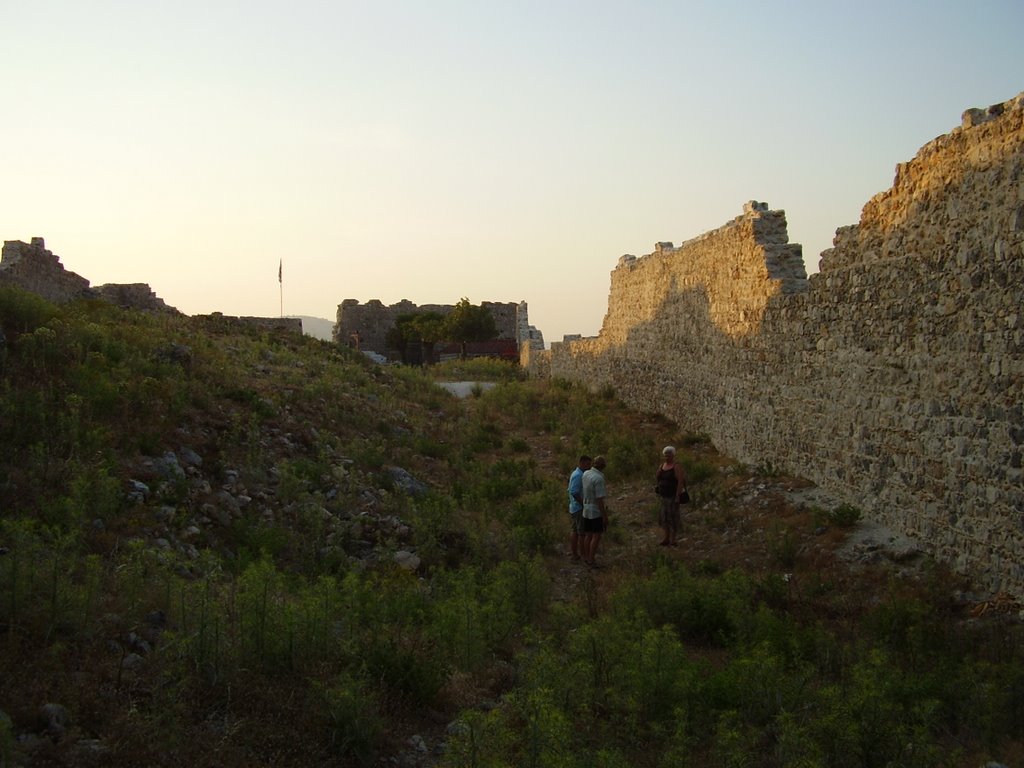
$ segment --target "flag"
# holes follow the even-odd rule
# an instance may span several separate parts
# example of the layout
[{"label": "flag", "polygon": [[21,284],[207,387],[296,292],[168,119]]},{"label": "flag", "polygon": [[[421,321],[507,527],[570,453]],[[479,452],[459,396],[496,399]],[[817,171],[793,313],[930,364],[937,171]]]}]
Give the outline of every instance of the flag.
[{"label": "flag", "polygon": [[278,273],[279,283],[282,283],[282,274],[283,260],[279,260],[279,271]]}]

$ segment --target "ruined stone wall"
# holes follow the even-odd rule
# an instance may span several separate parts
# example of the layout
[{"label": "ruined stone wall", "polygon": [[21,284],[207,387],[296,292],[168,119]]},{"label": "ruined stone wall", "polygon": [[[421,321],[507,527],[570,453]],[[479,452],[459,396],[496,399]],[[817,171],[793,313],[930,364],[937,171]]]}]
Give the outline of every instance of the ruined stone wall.
[{"label": "ruined stone wall", "polygon": [[996,589],[1024,595],[1024,491],[1021,470],[1024,433],[1024,94],[986,111],[968,110],[960,127],[924,146],[913,160],[899,166],[893,188],[867,202],[858,225],[839,229],[832,248],[823,254],[819,273],[805,280],[799,247],[788,244],[784,213],[750,203],[740,218],[676,248],[664,243],[644,258],[623,257],[612,274],[608,309],[599,337],[554,345],[550,351],[524,353],[523,362],[533,374],[582,381],[595,388],[610,385],[633,407],[670,416],[686,429],[707,433],[720,449],[749,464],[774,466],[802,475],[864,510],[867,516],[920,539],[939,557]]},{"label": "ruined stone wall", "polygon": [[40,237],[34,237],[29,244],[19,241],[5,241],[0,260],[0,286],[13,286],[35,294],[55,303],[64,303],[78,299],[99,299],[123,307],[158,313],[181,314],[178,310],[168,305],[145,283],[125,284],[107,284],[92,288],[89,280],[65,269],[57,256],[45,248],[45,240]]},{"label": "ruined stone wall", "polygon": [[[400,315],[431,312],[447,315],[454,309],[454,305],[418,305],[406,300],[388,306],[375,299],[363,304],[355,299],[346,299],[338,307],[333,339],[336,343],[347,345],[353,334],[358,332],[360,337],[360,349],[382,353],[387,351],[386,336]],[[514,339],[521,343],[539,337],[543,346],[543,338],[528,322],[528,310],[526,302],[514,303],[485,302],[480,305],[490,309],[495,321],[500,339]]]},{"label": "ruined stone wall", "polygon": [[5,241],[0,259],[0,286],[17,287],[56,303],[61,303],[90,296],[90,284],[88,280],[66,269],[61,265],[58,257],[45,248],[45,240],[34,236],[28,244],[21,241]]},{"label": "ruined stone wall", "polygon": [[304,332],[301,318],[242,316],[228,316],[218,312],[206,315],[197,315],[193,316],[206,322],[210,328],[217,330],[222,329],[233,331],[239,328],[250,328],[270,332],[283,332],[295,334],[301,336]]},{"label": "ruined stone wall", "polygon": [[137,309],[156,313],[181,314],[177,309],[166,304],[163,299],[159,298],[147,283],[135,283],[133,284],[104,284],[93,289],[96,296],[104,301],[125,308]]}]

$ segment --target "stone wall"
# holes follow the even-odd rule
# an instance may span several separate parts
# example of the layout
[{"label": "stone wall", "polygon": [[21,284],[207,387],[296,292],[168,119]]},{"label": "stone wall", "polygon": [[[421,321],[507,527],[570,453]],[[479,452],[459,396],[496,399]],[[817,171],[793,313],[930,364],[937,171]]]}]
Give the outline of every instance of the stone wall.
[{"label": "stone wall", "polygon": [[[78,299],[97,299],[125,308],[150,312],[180,315],[178,310],[168,305],[154,293],[148,284],[106,284],[93,288],[88,280],[63,268],[58,257],[45,248],[44,238],[36,237],[29,244],[19,241],[5,241],[0,262],[0,285],[17,287],[35,294],[55,303],[64,303]],[[216,313],[198,317],[205,320],[213,327],[250,327],[265,331],[283,331],[302,335],[302,322],[300,318],[233,317]]]},{"label": "stone wall", "polygon": [[91,296],[89,281],[73,272],[68,271],[61,265],[58,257],[45,248],[45,240],[40,237],[35,237],[27,244],[21,241],[5,241],[0,258],[0,286],[17,287],[56,303],[60,303]]},{"label": "stone wall", "polygon": [[129,308],[159,313],[181,314],[177,309],[166,304],[163,299],[159,298],[147,283],[135,283],[133,284],[104,284],[94,289],[95,297],[124,308]]},{"label": "stone wall", "polygon": [[107,284],[94,288],[90,286],[90,281],[64,268],[58,257],[45,247],[45,240],[40,237],[34,237],[29,244],[19,241],[5,241],[0,259],[0,286],[18,287],[55,303],[64,303],[78,299],[99,299],[122,307],[154,312],[180,314],[175,308],[171,307],[158,297],[147,284]]},{"label": "stone wall", "polygon": [[[333,339],[336,343],[347,345],[352,335],[358,332],[361,349],[383,354],[387,351],[386,336],[400,315],[431,312],[447,315],[454,309],[454,305],[418,305],[406,300],[387,306],[375,299],[363,304],[355,299],[346,299],[338,307]],[[526,343],[543,347],[543,338],[539,331],[529,324],[527,303],[497,303],[484,301],[481,305],[491,310],[498,330],[498,339],[513,339],[522,344]]]},{"label": "stone wall", "polygon": [[864,510],[866,516],[921,539],[936,556],[978,579],[989,588],[1024,596],[1024,487],[1021,469],[1024,431],[1024,94],[1006,103],[964,113],[962,126],[924,146],[913,160],[898,167],[894,185],[865,204],[859,225],[838,229],[833,248],[823,253],[819,273],[806,279],[799,246],[789,244],[784,213],[753,202],[738,219],[676,248],[662,242],[649,256],[623,256],[612,274],[608,309],[599,337],[552,345],[550,352],[524,351],[522,361],[532,374],[581,381],[595,388],[611,385],[633,407],[670,416],[685,429],[707,433],[720,449],[751,465],[769,465],[799,474]]},{"label": "stone wall", "polygon": [[303,326],[301,318],[283,317],[231,316],[219,313],[192,316],[203,321],[213,330],[225,330],[232,332],[240,328],[249,328],[269,332],[285,332],[299,335],[303,335]]}]

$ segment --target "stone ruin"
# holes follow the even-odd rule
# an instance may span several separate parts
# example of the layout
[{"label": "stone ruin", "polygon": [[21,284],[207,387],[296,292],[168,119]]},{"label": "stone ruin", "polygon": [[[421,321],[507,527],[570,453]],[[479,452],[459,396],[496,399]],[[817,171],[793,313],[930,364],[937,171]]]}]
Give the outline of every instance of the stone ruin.
[{"label": "stone ruin", "polygon": [[[431,312],[447,315],[454,309],[454,305],[418,305],[406,300],[390,305],[385,305],[375,298],[364,304],[355,299],[346,299],[338,307],[333,339],[336,343],[346,346],[358,334],[358,345],[361,350],[383,355],[388,352],[386,337],[400,315]],[[501,303],[484,301],[481,306],[490,309],[498,329],[498,338],[504,340],[514,340],[520,347],[529,346],[535,349],[544,349],[543,334],[529,323],[527,302]]]},{"label": "stone ruin", "polygon": [[932,554],[996,591],[1024,594],[1024,96],[982,110],[967,110],[959,127],[925,145],[914,159],[898,166],[893,187],[867,202],[858,225],[838,228],[833,247],[822,254],[820,272],[807,278],[800,246],[788,242],[785,212],[752,201],[737,219],[677,247],[663,241],[648,256],[624,256],[613,271],[607,311],[598,337],[554,344],[549,352],[524,348],[521,361],[531,375],[581,382],[597,389],[610,386],[633,408],[670,417],[686,430],[708,435],[719,449],[752,466],[772,467],[808,478],[835,497],[861,508],[867,518],[920,540]]},{"label": "stone ruin", "polygon": [[107,284],[94,288],[90,287],[90,281],[64,268],[57,256],[45,248],[43,237],[33,237],[28,245],[21,241],[5,241],[0,260],[0,286],[11,286],[20,288],[55,303],[64,303],[78,299],[98,299],[123,307],[158,313],[181,314],[178,310],[169,306],[153,292],[147,284]]},{"label": "stone ruin", "polygon": [[[180,315],[179,310],[168,305],[145,283],[123,284],[106,284],[96,287],[90,287],[90,281],[73,272],[66,270],[57,256],[47,249],[43,238],[34,236],[28,244],[21,241],[5,241],[0,260],[0,287],[7,286],[17,287],[55,303],[64,303],[80,299],[102,300],[120,307],[155,313]],[[223,325],[242,325],[267,330],[281,329],[290,332],[302,333],[302,321],[295,318],[234,317],[215,313],[201,316],[215,327]]]}]

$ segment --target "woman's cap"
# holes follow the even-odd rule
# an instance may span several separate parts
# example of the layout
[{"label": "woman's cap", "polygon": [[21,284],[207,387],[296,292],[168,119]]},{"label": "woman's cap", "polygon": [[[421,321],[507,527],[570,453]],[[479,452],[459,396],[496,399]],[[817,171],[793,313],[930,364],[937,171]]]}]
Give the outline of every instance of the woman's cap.
[{"label": "woman's cap", "polygon": [[676,451],[673,446],[667,446],[663,448],[662,455],[674,455]]}]

